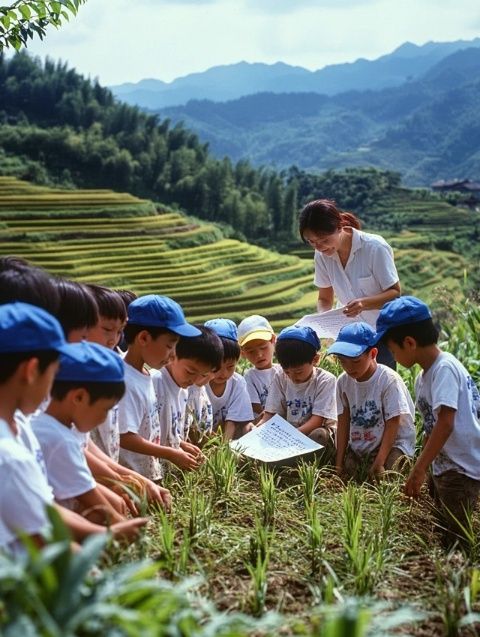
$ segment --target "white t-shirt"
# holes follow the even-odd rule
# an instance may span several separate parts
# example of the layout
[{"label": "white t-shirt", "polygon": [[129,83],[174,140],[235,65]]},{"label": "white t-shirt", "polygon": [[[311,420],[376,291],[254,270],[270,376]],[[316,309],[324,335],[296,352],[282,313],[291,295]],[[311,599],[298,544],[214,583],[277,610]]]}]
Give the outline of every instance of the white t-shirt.
[{"label": "white t-shirt", "polygon": [[161,444],[170,447],[179,448],[181,440],[185,440],[185,429],[184,425],[188,391],[186,388],[182,388],[177,385],[167,368],[165,367],[160,370],[152,373],[152,380],[157,398],[157,402],[160,425],[161,439]]},{"label": "white t-shirt", "polygon": [[358,455],[365,455],[375,451],[380,445],[385,429],[385,422],[394,417],[400,416],[400,424],[397,436],[393,446],[403,451],[406,456],[413,457],[415,446],[416,433],[414,421],[415,413],[415,406],[405,384],[398,373],[386,366],[379,364],[373,375],[367,381],[359,382],[343,372],[337,381],[337,411],[339,416],[348,408],[350,415],[350,430],[349,445]]},{"label": "white t-shirt", "polygon": [[247,370],[244,375],[250,399],[252,404],[260,404],[264,409],[268,393],[268,392],[276,372],[281,369],[280,364],[274,364],[271,368],[263,370],[259,370],[253,367]]},{"label": "white t-shirt", "polygon": [[[391,247],[381,236],[367,233],[352,228],[352,243],[350,255],[347,263],[344,269],[337,252],[331,256],[327,256],[316,250],[314,255],[315,271],[314,283],[318,288],[332,287],[337,298],[341,304],[345,305],[354,299],[377,294],[387,289],[399,281]],[[380,310],[369,310],[361,313],[358,320],[364,320],[374,327]]]},{"label": "white t-shirt", "polygon": [[[20,410],[16,410],[14,416],[18,432],[16,439],[18,443],[25,447],[33,456],[37,462],[45,478],[47,478],[47,472],[42,450],[40,445],[31,427],[30,417],[25,415]],[[9,427],[5,424],[9,432],[5,432],[1,426],[0,428],[0,437],[10,437],[13,435]]]},{"label": "white t-shirt", "polygon": [[480,480],[480,395],[475,383],[462,364],[450,353],[442,352],[428,370],[419,374],[415,382],[416,404],[422,416],[425,434],[429,435],[437,421],[439,409],[442,405],[456,410],[453,430],[440,452],[432,463],[433,474],[437,476],[451,470],[465,474],[473,479]]},{"label": "white t-shirt", "polygon": [[2,487],[0,491],[0,549],[14,556],[18,556],[25,552],[21,543],[17,538],[17,531],[21,530],[29,535],[45,534],[50,526],[46,512],[45,507],[53,502],[52,492],[38,464],[33,456],[24,446],[20,444],[11,431],[12,436],[8,437],[5,427],[9,428],[6,422],[1,421],[2,434],[0,438],[0,483]]},{"label": "white t-shirt", "polygon": [[220,425],[226,421],[241,422],[246,422],[254,420],[254,416],[244,377],[236,372],[228,380],[222,396],[216,396],[208,384],[206,387],[207,395],[212,405],[213,417],[213,430],[216,431]]},{"label": "white t-shirt", "polygon": [[187,438],[190,430],[196,430],[201,433],[208,433],[212,431],[213,427],[213,413],[212,404],[210,400],[205,386],[199,386],[193,385],[188,388],[187,402],[185,416],[185,434]]},{"label": "white t-shirt", "polygon": [[104,423],[103,423],[91,431],[90,434],[92,441],[107,455],[116,462],[119,462],[120,446],[120,436],[118,422],[118,403],[110,410]]},{"label": "white t-shirt", "polygon": [[88,466],[84,452],[82,448],[80,439],[72,427],[67,427],[51,416],[45,413],[33,415],[31,422],[33,430],[41,446],[47,470],[47,479],[53,490],[54,496],[59,503],[68,508],[74,508],[73,499],[95,488],[96,483]]},{"label": "white t-shirt", "polygon": [[285,373],[281,370],[276,373],[269,391],[265,407],[266,412],[279,415],[286,419],[290,424],[296,427],[300,427],[313,415],[320,416],[328,420],[336,421],[337,417],[336,402],[336,380],[334,375],[325,370],[314,367],[311,377],[303,383],[293,383]]},{"label": "white t-shirt", "polygon": [[[158,415],[157,400],[151,376],[140,372],[125,362],[125,377],[126,391],[118,406],[118,426],[120,434],[132,432],[157,445],[161,444],[159,419]],[[162,466],[158,458],[151,456],[130,451],[120,448],[120,462],[129,468],[152,480],[157,480],[163,477]]]}]

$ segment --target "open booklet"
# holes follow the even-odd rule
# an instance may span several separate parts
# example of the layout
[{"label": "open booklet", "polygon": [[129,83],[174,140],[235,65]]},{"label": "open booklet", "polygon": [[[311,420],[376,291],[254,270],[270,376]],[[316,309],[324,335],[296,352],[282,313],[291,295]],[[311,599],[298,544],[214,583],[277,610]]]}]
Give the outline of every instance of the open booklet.
[{"label": "open booklet", "polygon": [[298,326],[309,326],[316,332],[319,338],[325,338],[336,339],[341,328],[347,324],[363,320],[361,316],[351,317],[346,316],[343,312],[343,308],[339,308],[321,313],[306,315],[295,324]]},{"label": "open booklet", "polygon": [[279,415],[274,415],[267,423],[247,433],[239,439],[230,442],[230,448],[248,457],[267,462],[274,462],[312,452],[323,447],[300,432]]}]

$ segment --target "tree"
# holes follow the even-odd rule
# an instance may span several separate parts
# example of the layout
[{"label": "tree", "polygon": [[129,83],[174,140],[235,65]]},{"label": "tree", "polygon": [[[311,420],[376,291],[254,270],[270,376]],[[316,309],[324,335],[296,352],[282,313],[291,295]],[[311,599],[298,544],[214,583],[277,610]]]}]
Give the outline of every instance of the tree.
[{"label": "tree", "polygon": [[18,50],[22,47],[27,45],[28,39],[32,39],[36,33],[42,40],[46,33],[46,29],[50,24],[57,28],[70,19],[70,14],[76,15],[81,4],[85,4],[86,0],[17,0],[9,5],[0,6],[0,53],[7,48],[12,47]]}]

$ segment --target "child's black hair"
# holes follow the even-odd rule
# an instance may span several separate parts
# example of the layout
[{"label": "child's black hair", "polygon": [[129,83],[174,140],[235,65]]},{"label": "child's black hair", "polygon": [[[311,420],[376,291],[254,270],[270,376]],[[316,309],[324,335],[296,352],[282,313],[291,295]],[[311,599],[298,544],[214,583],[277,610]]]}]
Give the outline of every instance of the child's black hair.
[{"label": "child's black hair", "polygon": [[60,296],[52,278],[45,270],[30,265],[22,259],[15,257],[2,257],[0,261],[0,304],[15,302],[25,302],[42,308],[56,316],[60,303]]},{"label": "child's black hair", "polygon": [[432,319],[430,318],[424,320],[406,324],[390,328],[381,339],[383,343],[387,344],[390,340],[402,348],[404,340],[407,336],[412,338],[416,341],[417,345],[423,347],[436,344],[438,341],[440,331],[437,325],[435,325]]},{"label": "child's black hair", "polygon": [[219,337],[222,343],[223,347],[223,361],[234,360],[238,361],[241,354],[241,350],[240,346],[238,342],[228,338]]},{"label": "child's black hair", "polygon": [[64,331],[65,336],[68,340],[69,333],[75,329],[94,327],[98,321],[98,308],[94,297],[85,285],[74,281],[62,278],[57,278],[56,284],[60,297],[60,306],[58,310],[57,317]]},{"label": "child's black hair", "polygon": [[106,287],[94,284],[87,284],[86,286],[93,296],[94,297],[98,307],[98,315],[107,319],[126,321],[127,317],[127,310],[124,302],[121,296],[116,292]]},{"label": "child's black hair", "polygon": [[167,328],[163,327],[145,326],[131,323],[127,323],[125,327],[123,332],[126,344],[131,345],[134,341],[137,335],[142,331],[147,331],[154,340],[163,334],[175,334]]},{"label": "child's black hair", "polygon": [[7,382],[14,374],[20,364],[27,360],[34,358],[38,358],[39,362],[39,372],[43,374],[50,364],[58,360],[59,356],[59,352],[54,350],[39,350],[37,351],[7,353],[2,353],[0,356],[0,384]]},{"label": "child's black hair", "polygon": [[90,405],[101,399],[115,399],[118,401],[122,398],[125,392],[125,385],[124,381],[116,382],[78,381],[54,381],[51,391],[51,397],[56,400],[62,401],[70,391],[81,388],[86,390],[90,398]]},{"label": "child's black hair", "polygon": [[195,325],[203,334],[193,337],[181,337],[176,346],[176,356],[180,359],[195,359],[212,367],[212,370],[218,370],[221,366],[224,355],[224,346],[220,337],[211,329],[203,325]]},{"label": "child's black hair", "polygon": [[313,345],[297,339],[286,339],[277,340],[275,347],[275,355],[282,368],[287,369],[311,363],[318,352]]},{"label": "child's black hair", "polygon": [[116,289],[115,292],[121,297],[124,304],[127,309],[131,302],[132,302],[138,298],[137,294],[130,290],[124,289]]}]

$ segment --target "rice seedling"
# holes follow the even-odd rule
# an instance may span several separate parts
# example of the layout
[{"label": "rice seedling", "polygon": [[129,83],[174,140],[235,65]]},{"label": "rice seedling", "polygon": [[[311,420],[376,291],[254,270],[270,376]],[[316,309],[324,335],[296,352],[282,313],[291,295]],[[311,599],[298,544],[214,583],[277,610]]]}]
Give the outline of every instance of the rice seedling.
[{"label": "rice seedling", "polygon": [[323,556],[323,549],[324,529],[320,522],[317,503],[313,500],[306,508],[306,514],[307,520],[306,524],[307,532],[307,542],[310,554],[310,568],[311,576],[315,577],[319,570]]},{"label": "rice seedling", "polygon": [[317,488],[319,479],[319,467],[318,460],[316,459],[312,462],[301,461],[298,466],[298,474],[303,495],[304,506],[307,511],[313,502]]},{"label": "rice seedling", "polygon": [[355,593],[359,595],[371,594],[383,563],[383,551],[377,537],[365,532],[363,522],[362,502],[363,496],[358,486],[350,483],[345,490],[342,497],[344,523],[343,534],[343,545],[346,552],[347,562],[353,575],[353,584]]},{"label": "rice seedling", "polygon": [[212,512],[212,501],[209,495],[199,491],[193,490],[190,497],[190,513],[188,526],[191,542],[195,542],[202,533],[208,533],[211,524]]},{"label": "rice seedling", "polygon": [[159,508],[157,519],[159,522],[155,538],[158,542],[159,556],[159,561],[163,568],[171,578],[175,575],[176,568],[175,545],[175,528],[172,517],[163,510]]},{"label": "rice seedling", "polygon": [[262,464],[259,472],[260,486],[260,490],[263,503],[263,521],[266,527],[273,527],[275,520],[275,514],[277,502],[277,492],[274,473],[269,468]]},{"label": "rice seedling", "polygon": [[250,576],[251,582],[251,590],[249,596],[249,602],[250,612],[255,616],[261,616],[265,610],[265,605],[268,586],[268,568],[270,560],[270,539],[268,530],[263,527],[257,518],[255,528],[256,532],[254,541],[250,540],[250,545],[249,560],[245,562],[245,566]]},{"label": "rice seedling", "polygon": [[208,457],[206,463],[207,469],[213,481],[215,492],[218,496],[223,498],[226,504],[231,495],[235,485],[237,476],[237,457],[230,449],[227,444],[220,444]]}]

